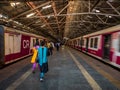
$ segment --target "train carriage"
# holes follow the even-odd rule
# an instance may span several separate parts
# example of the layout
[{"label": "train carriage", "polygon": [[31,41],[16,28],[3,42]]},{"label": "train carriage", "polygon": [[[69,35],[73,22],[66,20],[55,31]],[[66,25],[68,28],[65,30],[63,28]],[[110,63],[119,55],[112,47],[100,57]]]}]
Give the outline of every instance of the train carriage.
[{"label": "train carriage", "polygon": [[[119,50],[120,46],[119,44],[120,36],[119,38],[120,34],[120,25],[118,25],[107,29],[105,29],[101,31],[87,35],[85,36],[88,37],[89,37],[90,41],[89,45],[88,49],[89,48],[88,54],[89,54],[103,60],[107,60],[112,61],[110,62],[116,64],[120,65],[120,54]],[[91,48],[92,47],[94,48]]]},{"label": "train carriage", "polygon": [[4,26],[0,26],[0,66],[16,61],[20,59],[28,56],[31,55],[31,50],[33,46],[36,42],[36,39],[39,39],[39,42],[41,39],[45,39],[44,37],[28,33],[26,33],[21,31],[15,30],[17,29],[9,28]]},{"label": "train carriage", "polygon": [[[70,41],[74,41],[76,40],[81,42],[75,44],[77,44],[77,47],[75,47],[77,50],[79,46],[79,48],[82,48],[82,52],[84,52],[95,57],[103,60],[106,61],[106,60],[111,62],[113,65],[117,65],[120,66],[120,25],[116,25],[118,26],[111,27],[97,32],[82,36],[83,37],[80,37],[73,39]],[[79,38],[79,41],[78,39]]]},{"label": "train carriage", "polygon": [[115,64],[120,65],[120,60],[119,55],[120,57],[119,49],[120,46],[119,43],[120,36],[119,38],[120,33],[119,35],[120,31],[120,25],[119,25],[109,28],[103,30],[89,35],[90,36],[95,36],[96,35],[101,37],[98,38],[98,42],[97,47],[99,48],[97,52],[94,54],[90,52],[88,53],[95,55],[95,57],[99,58],[103,60],[107,60],[112,61],[110,62]]}]

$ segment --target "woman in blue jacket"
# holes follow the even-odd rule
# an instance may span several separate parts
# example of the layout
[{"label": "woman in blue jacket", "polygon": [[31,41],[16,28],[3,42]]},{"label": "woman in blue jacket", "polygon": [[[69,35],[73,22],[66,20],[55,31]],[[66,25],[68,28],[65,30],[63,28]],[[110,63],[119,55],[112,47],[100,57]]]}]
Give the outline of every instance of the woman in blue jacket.
[{"label": "woman in blue jacket", "polygon": [[[41,45],[38,49],[38,61],[40,62],[38,62],[40,66],[40,81],[43,81],[44,75],[48,70],[48,61],[47,57],[48,49],[49,48],[45,47],[45,41],[44,43],[42,40]],[[46,65],[47,65],[47,66],[46,67]]]}]

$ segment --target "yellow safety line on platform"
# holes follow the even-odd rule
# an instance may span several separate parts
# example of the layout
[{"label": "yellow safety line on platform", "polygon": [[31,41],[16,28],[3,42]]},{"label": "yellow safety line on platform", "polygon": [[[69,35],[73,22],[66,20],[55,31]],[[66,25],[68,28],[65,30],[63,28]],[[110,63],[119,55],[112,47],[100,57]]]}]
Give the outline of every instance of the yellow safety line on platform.
[{"label": "yellow safety line on platform", "polygon": [[78,61],[72,53],[68,50],[68,51],[71,56],[73,60],[76,64],[86,79],[93,89],[94,90],[102,90],[102,89],[92,77],[85,69]]},{"label": "yellow safety line on platform", "polygon": [[[120,89],[120,81],[113,78],[113,76],[108,73],[100,68],[100,67],[95,66],[97,65],[92,65],[95,64],[90,62],[90,64],[93,64],[91,65],[94,69],[98,70],[96,71],[98,72],[106,78],[114,85],[118,88]],[[80,53],[77,53],[83,60],[86,59],[83,55],[80,55]],[[85,62],[89,64],[86,60]],[[88,60],[88,59],[87,58],[87,60]]]},{"label": "yellow safety line on platform", "polygon": [[29,70],[18,79],[7,88],[6,90],[14,90],[27,78],[31,73],[31,69]]}]

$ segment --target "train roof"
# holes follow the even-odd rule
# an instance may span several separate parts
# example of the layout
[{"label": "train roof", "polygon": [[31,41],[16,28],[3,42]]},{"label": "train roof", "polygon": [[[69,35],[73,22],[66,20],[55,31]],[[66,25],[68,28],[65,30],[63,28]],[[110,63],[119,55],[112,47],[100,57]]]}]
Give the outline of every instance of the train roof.
[{"label": "train roof", "polygon": [[83,37],[88,37],[96,35],[108,33],[118,31],[120,30],[120,25],[116,25],[118,26],[115,26],[105,29],[102,30],[97,32],[86,35]]},{"label": "train roof", "polygon": [[27,35],[36,37],[41,38],[43,38],[44,40],[45,37],[34,34],[25,32],[12,28],[1,25],[0,26],[4,28],[5,31],[9,31],[18,33]]}]

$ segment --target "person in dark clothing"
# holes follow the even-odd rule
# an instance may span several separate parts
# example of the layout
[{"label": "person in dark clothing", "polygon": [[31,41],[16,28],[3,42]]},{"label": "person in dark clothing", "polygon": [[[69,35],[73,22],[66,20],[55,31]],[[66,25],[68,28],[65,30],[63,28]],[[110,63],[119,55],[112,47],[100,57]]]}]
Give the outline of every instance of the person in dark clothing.
[{"label": "person in dark clothing", "polygon": [[56,44],[57,51],[59,51],[60,43],[59,42],[57,43]]}]

